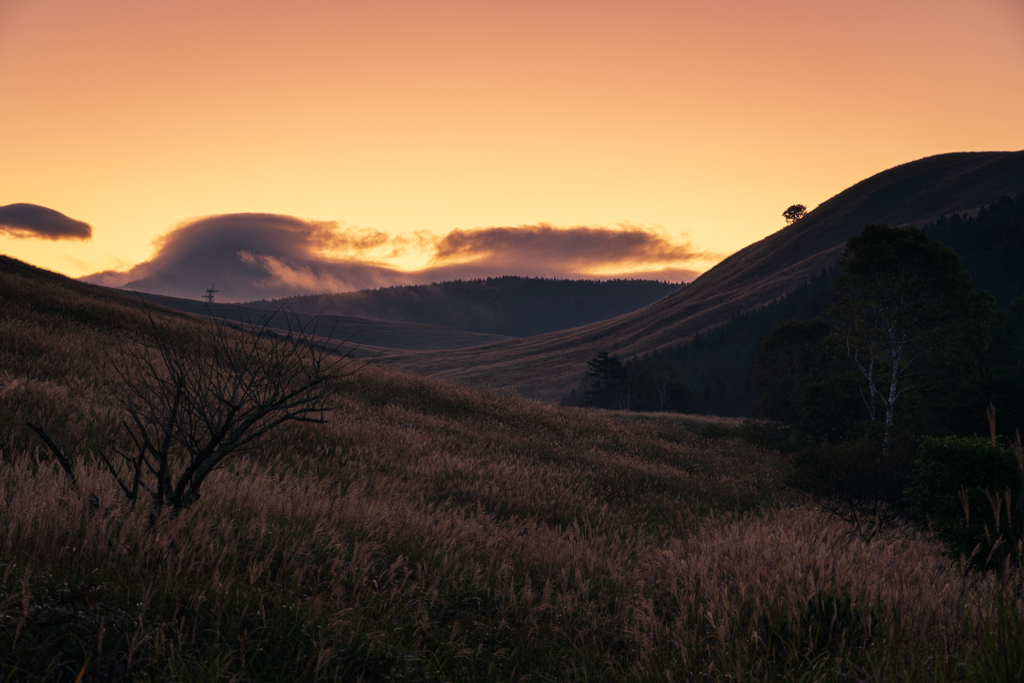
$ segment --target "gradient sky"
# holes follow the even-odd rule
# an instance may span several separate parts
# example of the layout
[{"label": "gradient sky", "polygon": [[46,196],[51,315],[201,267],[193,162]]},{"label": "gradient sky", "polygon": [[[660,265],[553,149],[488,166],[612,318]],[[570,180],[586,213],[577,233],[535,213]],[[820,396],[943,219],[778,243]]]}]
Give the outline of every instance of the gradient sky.
[{"label": "gradient sky", "polygon": [[[514,2],[139,0],[0,0],[0,205],[31,202],[92,225],[91,240],[38,240],[0,231],[0,252],[74,276],[132,266],[155,256],[158,238],[192,218],[242,212],[281,214],[409,239],[422,230],[439,238],[453,230],[544,224],[565,228],[636,226],[710,254],[680,265],[698,270],[785,225],[780,212],[797,201],[812,207],[858,181],[892,166],[941,152],[1024,149],[1024,3],[1019,0],[789,0]],[[407,270],[429,266],[430,253],[409,248],[399,255],[368,251],[365,258]]]}]

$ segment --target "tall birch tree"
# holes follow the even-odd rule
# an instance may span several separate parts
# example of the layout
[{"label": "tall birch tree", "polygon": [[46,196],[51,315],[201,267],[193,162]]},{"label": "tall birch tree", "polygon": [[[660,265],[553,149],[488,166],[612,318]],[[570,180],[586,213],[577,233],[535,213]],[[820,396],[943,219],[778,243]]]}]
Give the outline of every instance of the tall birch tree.
[{"label": "tall birch tree", "polygon": [[860,234],[850,237],[841,264],[845,272],[836,283],[837,299],[828,312],[834,323],[836,341],[857,372],[861,397],[870,420],[884,423],[883,454],[888,454],[894,420],[906,393],[931,389],[957,369],[963,370],[971,361],[971,351],[985,342],[993,314],[991,300],[975,291],[970,278],[954,252],[933,241],[917,229],[874,224],[866,226]]}]

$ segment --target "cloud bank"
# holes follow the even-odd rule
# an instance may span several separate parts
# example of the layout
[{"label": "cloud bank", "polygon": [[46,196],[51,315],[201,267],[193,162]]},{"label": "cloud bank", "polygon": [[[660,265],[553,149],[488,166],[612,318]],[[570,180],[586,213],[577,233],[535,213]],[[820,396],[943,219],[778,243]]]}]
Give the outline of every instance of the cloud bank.
[{"label": "cloud bank", "polygon": [[[455,230],[442,237],[418,232],[414,237],[396,236],[372,229],[347,227],[331,222],[310,221],[283,215],[248,213],[204,217],[178,226],[157,241],[155,257],[124,272],[106,271],[81,278],[87,282],[196,299],[214,282],[221,301],[243,301],[311,293],[352,291],[360,289],[504,275],[574,278],[641,277],[675,281],[692,279],[698,273],[685,267],[687,263],[709,256],[693,249],[689,243],[676,243],[654,230],[633,226],[616,229],[583,226],[561,229],[546,225]],[[428,257],[427,268],[409,273],[385,263],[411,249]]]},{"label": "cloud bank", "polygon": [[565,273],[621,272],[622,268],[684,263],[706,257],[706,253],[695,251],[689,243],[672,243],[666,237],[651,230],[635,226],[626,226],[620,229],[583,226],[560,229],[544,224],[533,226],[497,227],[468,230],[455,229],[436,243],[433,264],[457,263],[463,267],[472,264],[486,264],[488,268],[528,270],[537,275],[561,276]]},{"label": "cloud bank", "polygon": [[91,238],[92,229],[89,224],[71,218],[57,211],[44,207],[27,203],[16,203],[0,207],[0,232],[16,238],[40,238],[52,240],[67,239],[87,240]]}]

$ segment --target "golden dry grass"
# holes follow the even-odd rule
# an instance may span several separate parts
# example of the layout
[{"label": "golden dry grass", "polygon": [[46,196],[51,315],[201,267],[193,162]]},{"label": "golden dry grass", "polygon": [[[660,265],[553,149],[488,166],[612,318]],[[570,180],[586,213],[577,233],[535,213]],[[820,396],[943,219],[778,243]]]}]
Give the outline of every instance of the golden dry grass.
[{"label": "golden dry grass", "polygon": [[0,312],[0,667],[9,680],[74,680],[85,664],[88,680],[780,680],[890,680],[971,680],[994,667],[1001,632],[1020,625],[1021,587],[1013,571],[1003,578],[967,572],[925,534],[912,528],[892,529],[866,542],[852,527],[796,500],[782,485],[788,462],[730,438],[699,437],[700,418],[564,409],[371,366],[337,387],[337,406],[326,425],[289,427],[277,439],[234,460],[209,478],[202,499],[177,517],[124,503],[115,485],[87,455],[80,460],[76,489],[39,448],[23,420],[43,421],[56,437],[94,450],[105,446],[117,429],[105,349],[117,335],[146,333],[145,317],[134,303],[15,282],[0,273],[0,290],[11,304]]}]

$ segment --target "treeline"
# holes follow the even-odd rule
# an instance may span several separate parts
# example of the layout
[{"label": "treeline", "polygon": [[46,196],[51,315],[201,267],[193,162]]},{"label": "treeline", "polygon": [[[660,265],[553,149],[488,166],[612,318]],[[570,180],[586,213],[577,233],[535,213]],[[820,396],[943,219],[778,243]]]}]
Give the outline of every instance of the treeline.
[{"label": "treeline", "polygon": [[1019,430],[1024,427],[1024,297],[1018,296],[1001,312],[990,294],[978,290],[956,254],[918,229],[871,225],[849,240],[834,289],[835,296],[824,318],[785,321],[765,337],[757,357],[755,383],[764,391],[751,412],[764,421],[748,424],[756,440],[794,454],[794,484],[814,495],[835,513],[876,525],[907,514],[928,523],[954,556],[967,556],[975,566],[999,568],[1004,561],[1024,562],[1021,540],[1024,529],[1024,459]]},{"label": "treeline", "polygon": [[630,370],[630,393],[604,400],[601,404],[584,400],[595,378],[584,375],[577,386],[562,397],[561,402],[565,405],[617,408],[629,403],[632,410],[660,411],[659,403],[631,400],[631,396],[656,394],[656,389],[645,385],[652,372],[664,374],[671,368],[672,375],[680,385],[680,394],[685,393],[686,401],[676,401],[668,410],[727,416],[746,416],[759,393],[754,384],[755,358],[762,341],[775,326],[788,319],[807,319],[822,315],[832,299],[832,286],[838,275],[838,269],[832,269],[815,277],[789,294],[762,308],[736,315],[728,323],[702,334],[698,334],[689,342],[625,360],[622,364]]},{"label": "treeline", "polygon": [[931,238],[952,249],[959,257],[964,268],[969,272],[976,287],[989,293],[994,297],[998,307],[1005,310],[1013,299],[1024,294],[1024,191],[1013,197],[1003,197],[982,208],[976,216],[954,214],[922,226],[922,230]]},{"label": "treeline", "polygon": [[650,412],[692,412],[693,404],[689,392],[681,379],[675,366],[666,361],[655,358],[648,354],[632,358],[623,363],[613,354],[603,351],[588,361],[588,370],[580,383],[561,399],[561,405]]},{"label": "treeline", "polygon": [[309,295],[251,302],[247,305],[264,308],[276,308],[283,305],[298,313],[341,315],[399,322],[424,323],[445,326],[474,332],[523,337],[575,327],[611,318],[639,309],[676,291],[683,284],[639,279],[577,280],[504,276],[495,278],[450,281],[426,285],[398,286],[347,293]]},{"label": "treeline", "polygon": [[[792,427],[797,442],[840,442],[863,430],[867,422],[891,426],[918,435],[988,435],[990,430],[987,408],[991,403],[1000,415],[1002,437],[1013,438],[1015,428],[1024,428],[1024,297],[1018,295],[1005,310],[999,310],[990,294],[977,290],[955,253],[912,228],[887,230],[888,244],[859,246],[873,237],[867,227],[862,235],[851,239],[839,277],[833,288],[833,301],[822,318],[783,321],[764,338],[756,357],[753,384],[759,393],[750,414]],[[914,250],[925,254],[915,262]]]},{"label": "treeline", "polygon": [[815,277],[789,294],[762,308],[736,315],[728,323],[703,334],[697,334],[688,343],[654,352],[651,356],[658,361],[673,364],[692,395],[692,408],[695,413],[729,416],[746,416],[759,395],[759,389],[754,385],[755,359],[763,339],[779,324],[788,319],[809,319],[822,314],[829,306],[833,296],[833,285],[838,275],[838,268],[833,268]]}]

